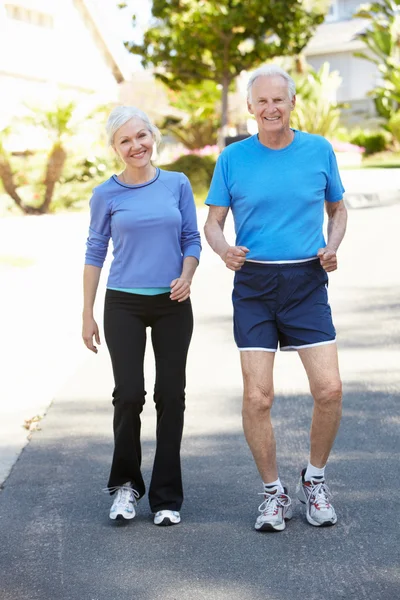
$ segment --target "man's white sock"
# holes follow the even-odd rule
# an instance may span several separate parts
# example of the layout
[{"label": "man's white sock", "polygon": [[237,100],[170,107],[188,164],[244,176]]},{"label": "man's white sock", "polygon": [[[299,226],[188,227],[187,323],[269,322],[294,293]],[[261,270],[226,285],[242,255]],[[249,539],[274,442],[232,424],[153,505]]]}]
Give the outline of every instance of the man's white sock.
[{"label": "man's white sock", "polygon": [[305,481],[311,481],[311,479],[322,480],[320,481],[324,480],[325,466],[321,468],[314,467],[309,461],[304,477]]},{"label": "man's white sock", "polygon": [[272,482],[263,482],[264,487],[264,491],[267,493],[274,493],[278,492],[279,493],[283,493],[284,489],[282,484],[280,480],[280,478],[278,478],[278,479]]}]

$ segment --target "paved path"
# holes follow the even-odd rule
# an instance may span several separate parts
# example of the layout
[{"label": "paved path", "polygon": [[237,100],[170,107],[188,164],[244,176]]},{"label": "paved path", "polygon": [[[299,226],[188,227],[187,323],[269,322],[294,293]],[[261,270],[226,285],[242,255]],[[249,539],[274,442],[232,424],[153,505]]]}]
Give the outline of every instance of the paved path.
[{"label": "paved path", "polygon": [[[310,600],[393,600],[400,596],[399,553],[399,448],[400,352],[399,348],[400,284],[396,260],[400,205],[350,212],[349,232],[341,252],[340,270],[331,277],[331,299],[339,335],[345,392],[344,419],[331,459],[328,474],[340,520],[335,528],[320,530],[307,525],[300,507],[296,506],[295,517],[283,533],[262,535],[252,530],[259,501],[259,479],[241,431],[241,386],[238,358],[231,335],[230,274],[206,247],[193,292],[196,327],[188,368],[187,408],[183,461],[186,497],[180,526],[163,529],[153,527],[146,499],[141,502],[137,519],[126,526],[115,526],[108,521],[109,498],[100,491],[107,478],[112,448],[110,393],[112,383],[108,357],[104,346],[99,356],[70,356],[75,370],[64,383],[41,425],[15,465],[0,495],[0,600],[296,600],[306,597]],[[281,476],[293,492],[300,468],[305,464],[311,403],[304,374],[294,353],[277,356],[275,421]],[[57,369],[56,356],[65,361],[64,347],[70,349],[70,339],[59,339],[57,324],[62,317],[76,330],[75,318],[79,312],[79,294],[73,297],[70,314],[55,310],[60,293],[59,269],[66,259],[54,255],[54,288],[48,304],[52,327],[44,320],[36,326],[45,338],[39,358],[35,339],[18,338],[22,354],[27,343],[34,364]],[[144,474],[148,483],[154,449],[154,410],[149,394],[143,417]],[[148,392],[154,379],[150,352],[147,357]],[[18,305],[22,313],[34,293],[22,295]],[[71,231],[84,231],[79,217]],[[68,284],[76,288],[79,282],[68,279]]]}]

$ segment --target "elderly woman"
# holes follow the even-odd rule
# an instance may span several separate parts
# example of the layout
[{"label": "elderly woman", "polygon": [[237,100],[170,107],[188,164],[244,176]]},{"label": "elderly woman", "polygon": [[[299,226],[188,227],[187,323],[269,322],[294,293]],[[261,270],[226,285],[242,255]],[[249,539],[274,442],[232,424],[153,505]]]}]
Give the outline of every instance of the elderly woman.
[{"label": "elderly woman", "polygon": [[115,496],[109,515],[111,519],[134,519],[136,502],[146,493],[141,471],[140,415],[145,401],[145,390],[143,366],[146,341],[146,328],[150,327],[156,367],[154,398],[157,415],[157,445],[149,493],[149,501],[156,525],[172,525],[180,522],[180,510],[183,499],[180,456],[185,404],[185,372],[187,355],[193,328],[193,320],[190,296],[191,283],[198,264],[201,248],[191,184],[183,173],[162,171],[150,162],[154,145],[160,134],[145,113],[134,107],[119,106],[111,112],[107,124],[109,142],[124,164],[124,170],[95,188],[90,203],[91,213],[84,272],[83,340],[88,349],[97,353],[96,343],[100,344],[99,330],[93,315],[95,297],[110,238],[113,242],[114,256],[108,278],[105,300],[104,325],[105,338],[111,358],[115,383],[113,394],[114,416],[114,451],[107,489]]}]

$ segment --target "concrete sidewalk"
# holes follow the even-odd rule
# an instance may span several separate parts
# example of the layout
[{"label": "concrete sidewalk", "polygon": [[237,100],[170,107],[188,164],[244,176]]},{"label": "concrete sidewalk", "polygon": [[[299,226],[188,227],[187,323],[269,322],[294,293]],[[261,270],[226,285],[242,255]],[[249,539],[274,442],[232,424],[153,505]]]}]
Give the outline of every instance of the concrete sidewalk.
[{"label": "concrete sidewalk", "polygon": [[[306,597],[310,600],[392,600],[400,595],[398,528],[399,522],[399,404],[400,396],[399,303],[400,283],[395,263],[400,215],[400,205],[350,212],[349,232],[340,254],[340,269],[331,276],[330,294],[339,336],[345,395],[343,423],[329,464],[328,475],[339,517],[337,527],[320,530],[308,525],[298,504],[293,519],[282,534],[259,534],[253,530],[261,488],[259,479],[241,430],[241,381],[238,356],[232,339],[230,293],[232,275],[206,247],[192,293],[196,325],[188,366],[187,409],[183,453],[183,466],[186,497],[180,526],[163,529],[153,526],[146,498],[142,500],[136,521],[122,526],[108,522],[109,497],[101,492],[107,478],[112,449],[111,371],[105,346],[98,356],[86,355],[60,390],[41,425],[15,465],[0,494],[0,573],[0,600],[296,600]],[[281,475],[293,496],[300,469],[307,461],[308,429],[312,403],[297,355],[281,353],[276,359],[276,402],[273,410]],[[148,398],[143,415],[143,470],[148,483],[154,451],[155,411],[150,397],[153,383],[152,357],[149,351],[146,361]]]}]

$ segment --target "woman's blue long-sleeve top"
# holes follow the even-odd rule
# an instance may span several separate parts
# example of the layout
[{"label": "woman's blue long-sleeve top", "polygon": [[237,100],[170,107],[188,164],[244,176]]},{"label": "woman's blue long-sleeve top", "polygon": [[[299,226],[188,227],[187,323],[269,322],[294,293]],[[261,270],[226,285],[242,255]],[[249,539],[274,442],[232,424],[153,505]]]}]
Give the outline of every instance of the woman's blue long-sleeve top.
[{"label": "woman's blue long-sleeve top", "polygon": [[191,255],[199,260],[201,249],[200,235],[197,226],[197,218],[193,195],[188,178],[184,174],[157,169],[155,177],[146,183],[135,185],[121,183],[115,175],[94,189],[90,204],[91,214],[85,264],[102,267],[106,256],[110,237],[113,243],[113,259],[106,287],[122,288],[169,287],[172,280],[181,276],[183,259]]}]

